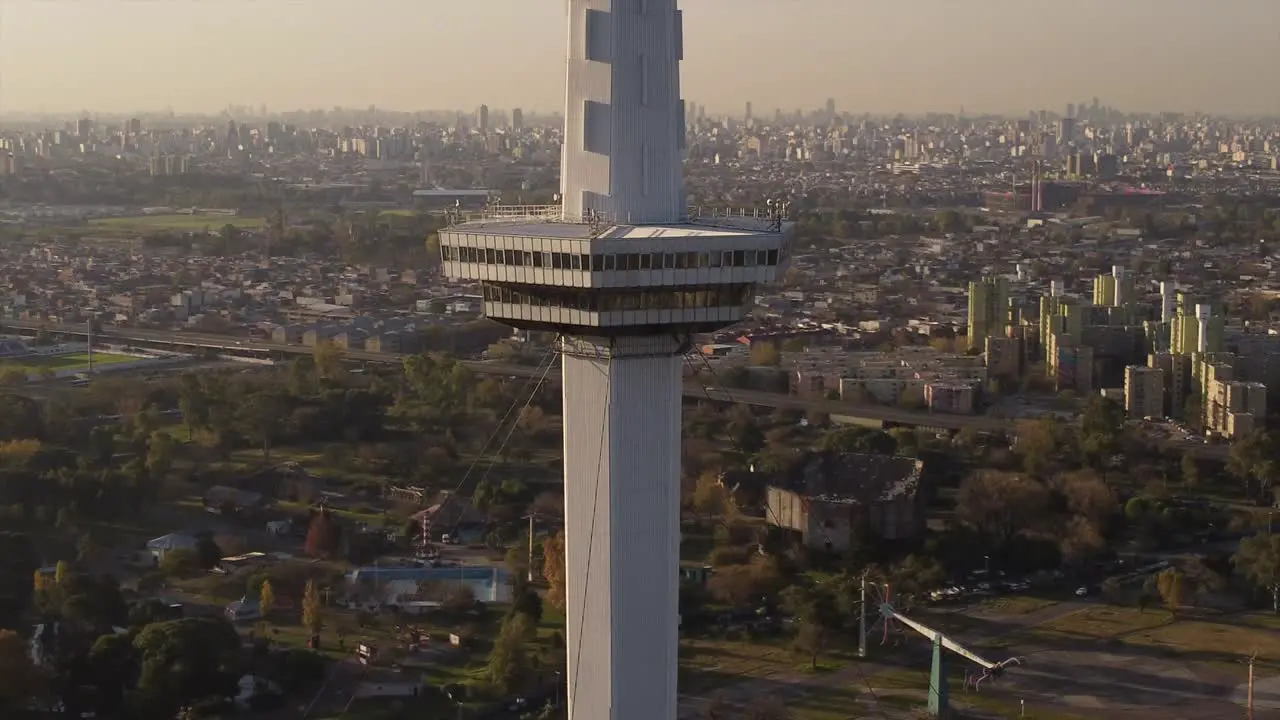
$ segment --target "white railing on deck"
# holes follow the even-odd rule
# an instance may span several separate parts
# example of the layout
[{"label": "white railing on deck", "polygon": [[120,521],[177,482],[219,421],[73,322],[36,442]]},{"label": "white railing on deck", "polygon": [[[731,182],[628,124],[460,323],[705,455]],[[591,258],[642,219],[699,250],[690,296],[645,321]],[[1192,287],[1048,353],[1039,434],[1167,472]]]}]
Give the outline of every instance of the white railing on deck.
[{"label": "white railing on deck", "polygon": [[[565,213],[562,205],[491,205],[480,211],[454,213],[454,224],[476,222],[556,222],[578,224],[596,224],[604,228],[619,224],[602,213],[588,214],[570,217]],[[779,232],[786,216],[773,208],[712,208],[697,206],[687,208],[685,221],[695,224]]]}]

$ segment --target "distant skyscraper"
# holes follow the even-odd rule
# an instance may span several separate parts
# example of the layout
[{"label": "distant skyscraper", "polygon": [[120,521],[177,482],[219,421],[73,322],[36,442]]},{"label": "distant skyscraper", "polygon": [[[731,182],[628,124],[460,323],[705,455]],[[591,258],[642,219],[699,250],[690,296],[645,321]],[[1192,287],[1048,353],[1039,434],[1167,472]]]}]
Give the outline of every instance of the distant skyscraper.
[{"label": "distant skyscraper", "polygon": [[1061,118],[1058,124],[1058,143],[1063,146],[1073,141],[1075,133],[1075,126],[1076,122],[1074,118]]},{"label": "distant skyscraper", "polygon": [[753,107],[751,102],[747,102],[745,109],[745,119],[749,124],[753,117]]},{"label": "distant skyscraper", "polygon": [[836,101],[833,99],[828,99],[826,103],[825,113],[827,122],[833,122],[836,117]]},{"label": "distant skyscraper", "polygon": [[522,109],[517,108],[512,111],[512,126],[513,130],[518,131],[522,130],[524,126],[524,118]]},{"label": "distant skyscraper", "polygon": [[1066,109],[1065,118],[1069,118],[1073,119],[1076,115],[1076,105],[1073,103],[1067,103]]},{"label": "distant skyscraper", "polygon": [[483,133],[488,131],[489,127],[489,109],[487,105],[480,105],[476,114],[476,121],[478,129]]}]

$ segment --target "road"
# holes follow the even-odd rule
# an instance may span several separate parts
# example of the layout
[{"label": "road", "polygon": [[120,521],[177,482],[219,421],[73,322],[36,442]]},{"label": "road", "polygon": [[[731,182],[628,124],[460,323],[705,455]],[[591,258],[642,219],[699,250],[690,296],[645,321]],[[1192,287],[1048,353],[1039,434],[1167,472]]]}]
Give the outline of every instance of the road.
[{"label": "road", "polygon": [[[809,398],[778,393],[743,390],[726,391],[696,379],[685,382],[684,391],[685,397],[819,413],[888,425],[920,427],[945,431],[956,431],[968,428],[980,431],[1003,433],[1015,427],[1017,419],[975,415],[951,415]],[[129,328],[102,331],[93,336],[98,342],[156,346],[168,349],[204,349],[245,356],[310,355],[315,349],[301,345],[237,339],[222,335]],[[476,373],[528,378],[542,375],[542,370],[531,366],[489,361],[463,361]],[[87,337],[85,326],[19,321],[4,321],[3,329],[30,333],[42,331],[63,335]],[[1227,447],[1171,439],[1163,445],[1172,452],[1185,452],[1202,459],[1226,460]],[[410,355],[346,349],[345,355],[349,360],[397,365]]]}]

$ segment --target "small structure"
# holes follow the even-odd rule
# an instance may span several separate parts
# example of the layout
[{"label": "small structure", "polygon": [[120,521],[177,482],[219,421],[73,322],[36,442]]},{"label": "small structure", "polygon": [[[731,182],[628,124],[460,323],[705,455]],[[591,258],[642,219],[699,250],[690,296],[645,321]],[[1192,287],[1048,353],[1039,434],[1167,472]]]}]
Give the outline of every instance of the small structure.
[{"label": "small structure", "polygon": [[870,454],[822,452],[803,455],[787,469],[772,479],[767,489],[768,520],[771,524],[801,533],[807,546],[837,552],[845,551],[855,544],[859,532],[869,532],[886,540],[900,540],[915,537],[922,527],[919,488],[924,463],[913,458]]},{"label": "small structure", "polygon": [[177,550],[186,550],[195,551],[198,545],[197,538],[188,535],[177,533],[171,533],[146,542],[145,548],[151,554],[157,564],[163,561],[167,554]]}]

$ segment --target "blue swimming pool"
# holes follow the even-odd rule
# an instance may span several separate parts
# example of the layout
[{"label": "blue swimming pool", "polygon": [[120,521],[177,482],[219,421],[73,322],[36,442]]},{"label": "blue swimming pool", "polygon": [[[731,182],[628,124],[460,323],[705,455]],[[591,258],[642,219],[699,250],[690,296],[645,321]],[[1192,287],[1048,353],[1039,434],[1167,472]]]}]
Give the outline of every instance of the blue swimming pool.
[{"label": "blue swimming pool", "polygon": [[377,584],[403,580],[443,582],[461,582],[471,586],[477,598],[483,602],[507,602],[510,598],[510,575],[505,569],[497,566],[421,567],[390,567],[370,566],[355,569],[348,573],[347,578],[351,583],[368,582]]}]

